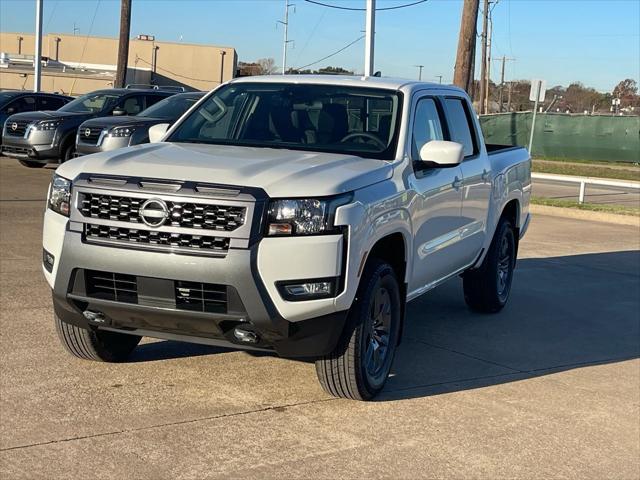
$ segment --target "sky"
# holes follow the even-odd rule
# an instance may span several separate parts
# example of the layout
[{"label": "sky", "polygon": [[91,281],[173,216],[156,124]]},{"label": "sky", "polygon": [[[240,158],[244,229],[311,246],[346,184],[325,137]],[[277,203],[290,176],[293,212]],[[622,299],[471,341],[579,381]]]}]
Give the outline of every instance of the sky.
[{"label": "sky", "polygon": [[[505,80],[541,78],[550,86],[568,84],[579,81],[602,92],[611,91],[619,81],[630,77],[640,82],[640,0],[501,0],[493,7],[492,80],[500,82],[500,56],[516,59],[506,63]],[[277,20],[282,20],[285,0],[133,0],[131,34],[154,34],[157,40],[230,46],[236,49],[239,60],[248,62],[271,56],[281,66],[283,31]],[[419,64],[424,65],[422,80],[435,81],[440,74],[446,84],[452,81],[463,0],[429,0],[416,6],[376,13],[375,68],[385,76],[417,78]],[[363,35],[365,12],[333,9],[309,3],[304,0],[288,0],[295,6],[290,9],[288,67],[300,67],[318,60],[340,49]],[[44,33],[73,33],[75,26],[77,35],[118,36],[120,0],[44,0]],[[0,32],[34,32],[35,0],[0,0]],[[363,72],[364,44],[362,40],[337,55],[312,67],[338,66]],[[366,0],[317,0],[325,3],[344,7],[363,8]],[[377,0],[378,9],[407,4],[416,0]]]}]

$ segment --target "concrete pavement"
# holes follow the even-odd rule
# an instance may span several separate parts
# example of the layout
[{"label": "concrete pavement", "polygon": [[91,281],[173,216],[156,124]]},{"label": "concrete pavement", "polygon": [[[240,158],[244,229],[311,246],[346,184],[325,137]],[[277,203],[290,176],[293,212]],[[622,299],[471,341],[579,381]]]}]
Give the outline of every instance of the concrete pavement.
[{"label": "concrete pavement", "polygon": [[640,233],[637,228],[543,216],[535,218],[521,249],[511,302],[499,316],[472,315],[465,306],[458,278],[410,304],[404,340],[387,387],[378,402],[364,403],[332,399],[317,385],[313,364],[215,348],[146,339],[129,363],[113,365],[80,361],[67,355],[58,344],[53,325],[49,292],[40,271],[42,211],[51,170],[30,170],[2,157],[0,173],[0,478],[391,478],[640,478]]}]

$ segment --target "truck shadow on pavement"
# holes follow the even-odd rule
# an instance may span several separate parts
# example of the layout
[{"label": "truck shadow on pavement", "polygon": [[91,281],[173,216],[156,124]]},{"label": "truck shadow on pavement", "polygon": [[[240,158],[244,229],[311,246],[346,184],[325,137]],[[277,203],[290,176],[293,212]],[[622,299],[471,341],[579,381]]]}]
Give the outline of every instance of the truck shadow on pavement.
[{"label": "truck shadow on pavement", "polygon": [[403,343],[397,353],[391,375],[379,400],[390,400],[425,396],[499,384],[602,363],[611,363],[640,357],[640,251],[615,252],[544,258],[519,259],[509,303],[500,314],[484,315],[470,312],[464,303],[461,280],[451,281],[409,304]]},{"label": "truck shadow on pavement", "polygon": [[[486,315],[471,312],[464,303],[461,279],[448,282],[409,304],[403,341],[397,353],[387,386],[377,399],[384,401],[427,396],[500,384],[597,364],[617,362],[640,357],[640,251],[614,252],[543,258],[527,258],[518,260],[511,297],[506,308],[498,314]],[[150,361],[231,352],[229,349],[169,341],[160,341],[140,345],[131,361]],[[252,352],[253,356],[270,356],[270,353]]]}]

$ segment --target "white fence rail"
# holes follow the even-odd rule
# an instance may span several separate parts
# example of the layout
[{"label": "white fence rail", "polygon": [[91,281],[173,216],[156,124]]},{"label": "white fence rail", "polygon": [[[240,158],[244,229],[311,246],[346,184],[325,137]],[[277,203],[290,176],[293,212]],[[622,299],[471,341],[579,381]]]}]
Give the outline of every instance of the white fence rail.
[{"label": "white fence rail", "polygon": [[547,180],[562,183],[572,183],[579,184],[579,203],[584,203],[585,194],[587,185],[607,186],[614,187],[640,190],[640,182],[618,180],[597,178],[543,173],[531,173],[532,179]]}]

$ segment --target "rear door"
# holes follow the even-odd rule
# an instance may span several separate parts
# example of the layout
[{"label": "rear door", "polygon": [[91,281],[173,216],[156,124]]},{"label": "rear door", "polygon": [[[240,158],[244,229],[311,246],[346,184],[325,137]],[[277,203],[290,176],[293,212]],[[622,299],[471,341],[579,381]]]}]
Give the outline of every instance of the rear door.
[{"label": "rear door", "polygon": [[451,96],[444,99],[449,130],[451,134],[451,140],[463,145],[465,157],[461,165],[463,182],[462,193],[462,223],[461,242],[464,247],[465,263],[470,263],[476,259],[484,242],[486,234],[486,223],[491,192],[491,165],[485,152],[481,151],[480,133],[476,131],[471,108],[466,98]]},{"label": "rear door", "polygon": [[411,139],[411,156],[414,168],[408,179],[409,187],[416,192],[416,199],[413,203],[412,218],[414,233],[415,260],[412,266],[411,282],[409,286],[410,295],[417,295],[434,283],[454,272],[462,265],[463,260],[456,241],[459,235],[462,200],[462,172],[460,166],[445,168],[428,167],[418,162],[420,148],[430,140],[448,140],[447,128],[444,118],[442,100],[436,96],[418,95],[413,104],[413,119]]}]

